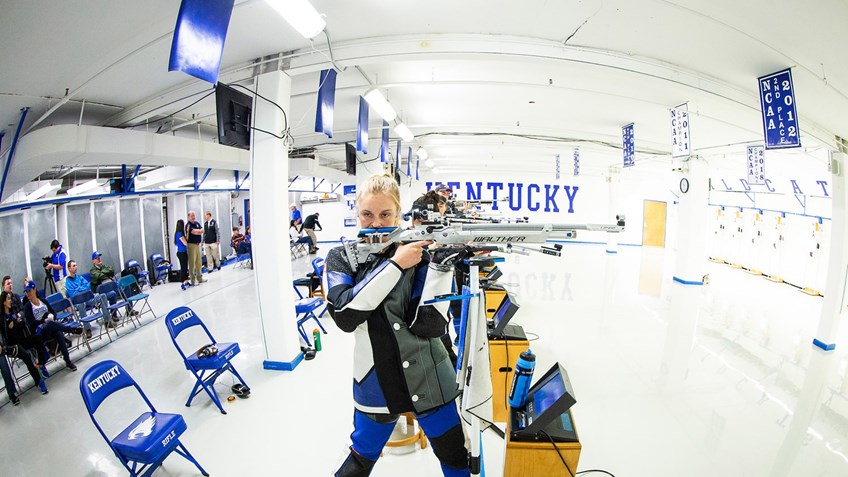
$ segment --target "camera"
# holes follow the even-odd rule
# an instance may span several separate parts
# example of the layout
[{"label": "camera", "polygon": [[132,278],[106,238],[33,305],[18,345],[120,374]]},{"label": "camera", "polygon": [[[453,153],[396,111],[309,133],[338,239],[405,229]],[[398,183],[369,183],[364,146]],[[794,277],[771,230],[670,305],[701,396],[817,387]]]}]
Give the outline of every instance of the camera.
[{"label": "camera", "polygon": [[46,256],[42,257],[43,263],[42,267],[46,269],[52,262],[51,257],[51,256],[47,255],[49,256]]}]

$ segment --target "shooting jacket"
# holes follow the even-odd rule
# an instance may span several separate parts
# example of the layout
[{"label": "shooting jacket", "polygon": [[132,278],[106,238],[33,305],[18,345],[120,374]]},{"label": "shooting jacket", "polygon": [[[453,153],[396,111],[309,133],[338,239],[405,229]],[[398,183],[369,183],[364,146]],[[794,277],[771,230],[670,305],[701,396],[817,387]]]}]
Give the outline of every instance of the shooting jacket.
[{"label": "shooting jacket", "polygon": [[393,414],[412,411],[420,413],[452,401],[458,396],[456,376],[446,349],[439,337],[446,332],[448,302],[426,305],[420,304],[437,295],[450,293],[453,273],[429,267],[428,255],[416,266],[403,271],[391,259],[396,249],[395,244],[380,253],[373,254],[353,272],[342,246],[330,250],[326,260],[326,273],[328,285],[328,309],[339,329],[354,333],[353,390],[355,406],[359,411],[376,414]]}]

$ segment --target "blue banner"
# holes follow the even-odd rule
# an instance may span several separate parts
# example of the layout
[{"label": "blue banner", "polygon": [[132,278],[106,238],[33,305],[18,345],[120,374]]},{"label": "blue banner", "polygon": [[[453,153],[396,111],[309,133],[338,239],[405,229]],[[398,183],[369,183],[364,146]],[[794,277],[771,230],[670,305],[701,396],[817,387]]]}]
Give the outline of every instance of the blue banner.
[{"label": "blue banner", "polygon": [[395,170],[399,172],[400,172],[400,163],[401,145],[401,141],[399,138],[397,141],[395,159]]},{"label": "blue banner", "polygon": [[183,0],[179,11],[172,41],[169,65],[169,71],[180,71],[216,85],[218,78],[221,59],[229,23],[235,0]]},{"label": "blue banner", "polygon": [[407,177],[411,177],[411,165],[412,153],[412,149],[410,146],[408,149],[407,167],[406,172]]},{"label": "blue banner", "polygon": [[382,129],[382,135],[380,157],[381,163],[387,163],[388,159],[389,135],[389,124],[384,119]]},{"label": "blue banner", "polygon": [[419,180],[419,166],[420,160],[417,159],[416,161],[415,178],[417,180]]},{"label": "blue banner", "polygon": [[635,165],[635,151],[634,128],[634,124],[630,123],[622,128],[622,138],[623,160],[623,167],[630,167]]},{"label": "blue banner", "polygon": [[360,96],[359,101],[359,110],[357,132],[357,137],[356,150],[362,152],[363,154],[367,154],[368,140],[368,135],[369,113],[368,104],[364,97]]},{"label": "blue banner", "polygon": [[758,78],[759,90],[764,132],[765,149],[795,148],[801,147],[800,134],[796,109],[793,83],[790,68],[785,70]]},{"label": "blue banner", "polygon": [[320,71],[320,77],[317,98],[317,107],[315,123],[315,132],[322,132],[330,138],[333,138],[334,108],[334,103],[335,97],[337,72],[333,69],[329,69]]}]

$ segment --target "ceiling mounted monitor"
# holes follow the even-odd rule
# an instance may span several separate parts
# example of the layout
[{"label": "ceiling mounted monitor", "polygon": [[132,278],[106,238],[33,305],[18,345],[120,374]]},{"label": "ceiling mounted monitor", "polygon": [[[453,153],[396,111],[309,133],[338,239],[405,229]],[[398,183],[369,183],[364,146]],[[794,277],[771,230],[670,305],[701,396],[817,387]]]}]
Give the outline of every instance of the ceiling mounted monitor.
[{"label": "ceiling mounted monitor", "polygon": [[218,136],[219,143],[249,150],[250,148],[252,106],[253,100],[251,96],[219,82],[216,87],[216,105]]}]

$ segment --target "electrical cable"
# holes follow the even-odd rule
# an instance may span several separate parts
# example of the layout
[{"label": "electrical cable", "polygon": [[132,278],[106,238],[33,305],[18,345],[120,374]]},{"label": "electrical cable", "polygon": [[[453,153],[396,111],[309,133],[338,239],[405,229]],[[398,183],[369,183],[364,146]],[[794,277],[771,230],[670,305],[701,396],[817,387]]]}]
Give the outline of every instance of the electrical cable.
[{"label": "electrical cable", "polygon": [[528,341],[535,341],[539,339],[539,335],[536,334],[531,332],[525,331],[525,335],[531,335],[535,337],[531,339],[528,339]]},{"label": "electrical cable", "polygon": [[290,152],[294,144],[294,140],[292,136],[289,128],[287,115],[284,109],[279,104],[244,86],[236,83],[223,83],[228,86],[241,88],[274,105],[282,112],[284,121],[282,135],[277,135],[268,131],[253,127],[254,126],[244,125],[250,128],[270,135],[276,138],[284,141],[284,144]]},{"label": "electrical cable", "polygon": [[576,473],[575,475],[578,475],[588,473],[592,473],[597,472],[606,474],[612,477],[616,477],[611,473],[605,470],[599,469],[591,469],[589,470],[581,471]]},{"label": "electrical cable", "polygon": [[[194,102],[185,107],[166,116],[155,120],[154,123],[156,122],[163,121],[195,105],[209,96],[215,93],[215,90],[213,86],[212,90]],[[184,100],[196,95],[203,93],[207,91],[202,91],[177,99],[148,111],[139,116],[144,116],[164,107]],[[134,128],[146,123],[139,123],[126,127],[130,128]],[[127,124],[128,121],[116,126],[120,128]]]},{"label": "electrical cable", "polygon": [[571,477],[575,477],[575,474],[565,460],[560,452],[560,451],[555,442],[552,438],[545,430],[540,430],[537,432],[544,435],[548,438],[557,454],[565,466]]}]

